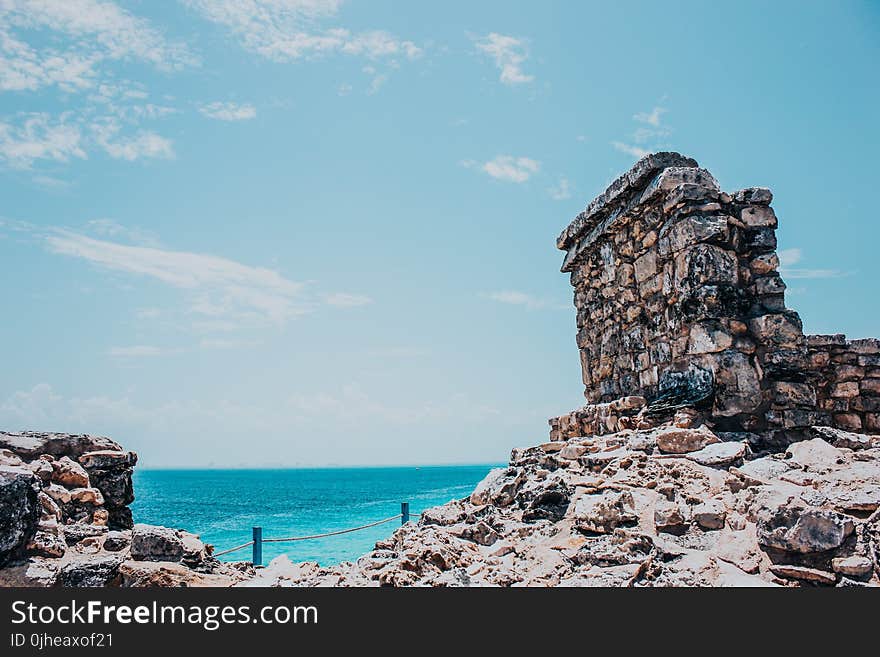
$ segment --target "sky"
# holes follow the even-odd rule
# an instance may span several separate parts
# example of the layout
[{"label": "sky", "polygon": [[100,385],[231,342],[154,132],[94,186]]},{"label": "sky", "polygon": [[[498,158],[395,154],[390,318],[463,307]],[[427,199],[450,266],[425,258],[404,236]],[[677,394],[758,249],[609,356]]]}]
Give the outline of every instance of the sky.
[{"label": "sky", "polygon": [[711,170],[725,190],[764,185],[773,189],[788,305],[798,310],[809,333],[843,332],[854,338],[880,335],[877,201],[880,11],[878,2],[393,2],[386,0],[195,0],[151,2],[0,0],[0,271],[3,293],[0,428],[102,433],[137,451],[144,467],[265,467],[503,462],[513,447],[544,441],[548,418],[583,405],[571,289],[554,242],[560,230],[598,193],[645,152],[677,149]]}]

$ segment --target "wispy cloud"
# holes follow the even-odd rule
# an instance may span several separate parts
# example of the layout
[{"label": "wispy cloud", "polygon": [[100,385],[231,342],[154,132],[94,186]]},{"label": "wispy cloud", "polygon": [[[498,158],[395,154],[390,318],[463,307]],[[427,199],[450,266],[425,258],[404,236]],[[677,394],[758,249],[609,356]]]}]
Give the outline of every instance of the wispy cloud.
[{"label": "wispy cloud", "polygon": [[88,221],[86,224],[87,231],[99,236],[110,237],[127,240],[133,243],[144,246],[158,246],[158,240],[152,232],[135,227],[131,227],[123,225],[111,219],[102,218]]},{"label": "wispy cloud", "polygon": [[335,18],[342,0],[208,0],[183,0],[206,19],[229,29],[239,40],[243,47],[272,60],[283,62],[338,53],[375,59],[401,57],[411,59],[418,57],[423,50],[413,42],[399,38],[383,30],[355,33],[343,27],[321,27],[322,21]]},{"label": "wispy cloud", "polygon": [[344,308],[359,307],[373,303],[373,299],[369,296],[363,295],[343,293],[334,293],[325,297],[325,303],[331,306]]},{"label": "wispy cloud", "polygon": [[[171,42],[149,20],[135,16],[110,0],[65,0],[61,2],[46,0],[4,0],[0,5],[0,90],[32,91],[43,87],[56,85],[66,92],[80,91],[94,86],[100,77],[99,67],[104,61],[136,59],[166,70],[193,64],[197,61],[184,44]],[[68,39],[69,48],[63,50],[53,46],[33,47],[19,32],[47,30]]]},{"label": "wispy cloud", "polygon": [[655,127],[659,127],[661,123],[661,118],[663,114],[667,112],[666,108],[656,106],[649,112],[640,112],[634,115],[633,119],[638,122],[647,124]]},{"label": "wispy cloud", "polygon": [[67,114],[55,120],[45,113],[25,115],[21,124],[17,126],[4,122],[0,122],[0,159],[13,168],[29,169],[35,160],[46,160],[58,162],[66,162],[73,158],[83,159],[87,157],[80,127],[69,122]]},{"label": "wispy cloud", "polygon": [[123,136],[119,134],[121,129],[120,125],[115,121],[109,120],[91,125],[98,145],[112,158],[130,161],[146,158],[174,159],[174,149],[171,141],[154,132],[142,130],[131,136]]},{"label": "wispy cloud", "polygon": [[473,160],[465,160],[460,163],[466,168],[477,167],[491,177],[502,181],[516,183],[523,183],[540,170],[540,162],[527,157],[517,157],[509,155],[498,155],[493,159],[484,163],[479,163]]},{"label": "wispy cloud", "polygon": [[487,299],[504,304],[524,307],[530,310],[534,310],[548,308],[557,309],[569,307],[557,303],[553,303],[530,294],[519,291],[511,290],[504,290],[489,293],[482,295]]},{"label": "wispy cloud", "polygon": [[785,279],[828,279],[844,277],[850,275],[850,272],[835,269],[815,268],[807,268],[793,267],[803,259],[803,251],[799,248],[790,248],[777,251],[777,257],[779,258],[780,266],[779,272]]},{"label": "wispy cloud", "polygon": [[500,82],[509,85],[517,85],[534,81],[534,76],[523,72],[522,66],[528,58],[528,45],[525,40],[511,36],[493,32],[485,36],[475,39],[475,44],[478,50],[492,58],[496,67],[500,70]]},{"label": "wispy cloud", "polygon": [[51,252],[83,259],[107,269],[154,279],[173,287],[189,291],[192,295],[191,312],[208,317],[281,323],[309,311],[311,306],[303,299],[304,283],[290,281],[278,272],[266,268],[248,266],[229,259],[210,255],[140,246],[132,246],[93,238],[67,231],[58,231],[45,238],[47,246]]},{"label": "wispy cloud", "polygon": [[250,104],[239,104],[232,102],[223,102],[217,101],[202,106],[198,109],[204,116],[214,119],[224,121],[236,121],[249,120],[255,118],[257,113],[255,107]]},{"label": "wispy cloud", "polygon": [[170,159],[174,157],[173,143],[169,139],[149,130],[138,130],[131,134],[126,133],[122,124],[115,117],[104,117],[86,122],[84,116],[75,116],[69,111],[56,118],[44,113],[25,114],[18,116],[18,123],[0,122],[0,160],[11,168],[30,169],[38,161],[66,163],[73,159],[87,159],[89,154],[97,149],[102,150],[112,158],[130,161],[146,158]]},{"label": "wispy cloud", "polygon": [[632,117],[635,122],[642,124],[634,130],[627,141],[611,141],[612,147],[619,151],[638,158],[660,149],[662,141],[671,135],[671,129],[662,123],[662,117],[667,111],[666,107],[656,106],[650,112],[638,112]]},{"label": "wispy cloud", "polygon": [[551,198],[558,201],[565,200],[571,198],[572,192],[570,183],[568,179],[564,177],[561,177],[556,185],[548,189],[548,192]]},{"label": "wispy cloud", "polygon": [[618,141],[613,141],[612,146],[618,151],[634,156],[632,157],[640,158],[652,152],[640,147]]},{"label": "wispy cloud", "polygon": [[[189,327],[201,333],[229,332],[249,327],[279,326],[322,307],[352,308],[370,304],[374,301],[367,295],[342,292],[320,294],[312,289],[312,283],[292,281],[279,272],[268,268],[243,264],[234,260],[213,255],[173,250],[140,244],[126,244],[92,237],[65,229],[51,229],[46,234],[33,227],[21,227],[39,238],[50,253],[82,259],[101,269],[155,281],[185,293],[186,315],[191,319]],[[99,221],[90,225],[115,236],[134,240],[142,236],[110,221]],[[170,314],[158,308],[150,307],[137,310],[136,315],[139,320],[152,320]],[[113,355],[133,355],[119,351]]]},{"label": "wispy cloud", "polygon": [[155,346],[143,345],[133,345],[135,346],[113,347],[107,350],[107,354],[112,357],[119,358],[136,358],[158,356],[162,355],[167,352],[161,348]]}]

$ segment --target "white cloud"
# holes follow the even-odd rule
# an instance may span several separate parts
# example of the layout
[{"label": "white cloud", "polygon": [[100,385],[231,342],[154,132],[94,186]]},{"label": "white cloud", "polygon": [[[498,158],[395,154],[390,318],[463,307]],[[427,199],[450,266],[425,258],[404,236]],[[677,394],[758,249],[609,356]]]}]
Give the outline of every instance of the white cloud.
[{"label": "white cloud", "polygon": [[239,104],[232,102],[223,102],[217,101],[202,106],[198,109],[202,114],[210,118],[225,121],[234,121],[249,120],[255,118],[257,113],[255,107],[250,104]]},{"label": "white cloud", "polygon": [[344,293],[335,293],[325,297],[325,303],[332,306],[345,308],[352,307],[357,307],[370,304],[374,301],[369,296]]},{"label": "white cloud", "polygon": [[222,338],[206,338],[199,341],[199,346],[203,349],[226,350],[244,347],[251,347],[257,345],[258,342],[251,340],[242,340]]},{"label": "white cloud", "polygon": [[491,292],[482,296],[493,301],[509,305],[522,306],[531,310],[535,310],[545,308],[568,308],[568,306],[563,306],[560,304],[554,304],[529,294],[520,291],[510,290]]},{"label": "white cloud", "polygon": [[662,148],[662,141],[671,135],[672,131],[668,126],[662,125],[662,115],[668,111],[664,108],[656,105],[650,112],[639,112],[632,117],[634,121],[643,124],[635,129],[628,141],[611,141],[612,146],[617,150],[635,157],[640,158]]},{"label": "white cloud", "polygon": [[798,263],[802,258],[802,251],[798,248],[790,248],[777,251],[777,255],[781,267],[788,267]]},{"label": "white cloud", "polygon": [[548,191],[552,199],[560,201],[571,198],[571,189],[569,180],[565,177],[561,177],[557,185],[549,189]]},{"label": "white cloud", "polygon": [[143,158],[173,159],[174,155],[173,145],[170,140],[151,131],[140,131],[132,136],[120,136],[121,126],[114,120],[108,120],[94,123],[91,127],[98,145],[112,158],[132,161]]},{"label": "white cloud", "polygon": [[303,298],[304,284],[288,280],[277,272],[266,268],[249,266],[217,256],[140,246],[133,246],[95,239],[67,231],[56,231],[45,238],[48,249],[54,253],[80,258],[107,269],[151,278],[173,287],[188,291],[192,295],[191,312],[218,321],[269,323],[279,324],[310,311],[312,306]]},{"label": "white cloud", "polygon": [[613,140],[612,145],[616,150],[626,153],[635,157],[640,158],[652,152],[640,147]]},{"label": "white cloud", "polygon": [[[523,183],[540,170],[540,162],[526,157],[516,157],[508,155],[498,155],[494,159],[480,165],[481,170],[493,178],[507,182]],[[464,167],[469,168],[478,164],[470,159],[461,163]]]},{"label": "white cloud", "polygon": [[777,251],[777,257],[779,258],[780,266],[779,272],[786,279],[821,279],[838,278],[848,276],[849,272],[833,269],[809,268],[797,268],[792,266],[798,264],[803,258],[803,253],[801,249],[797,248],[790,248]]},{"label": "white cloud", "polygon": [[634,115],[633,119],[638,122],[647,124],[656,127],[660,127],[662,114],[667,112],[666,108],[656,106],[649,112],[640,112]]},{"label": "white cloud", "polygon": [[[94,86],[99,76],[98,67],[103,61],[137,59],[166,70],[193,64],[197,61],[183,43],[171,43],[149,21],[133,15],[110,0],[4,0],[0,5],[0,90],[35,90],[42,87],[56,85],[64,91],[77,91]],[[36,48],[22,40],[16,32],[36,32],[46,30],[68,37],[70,48],[64,51],[50,45]]]},{"label": "white cloud", "polygon": [[496,66],[501,72],[500,77],[501,82],[508,85],[516,85],[533,81],[534,76],[524,73],[521,67],[528,57],[527,41],[518,38],[493,32],[476,40],[475,45],[479,50],[493,59]]},{"label": "white cloud", "polygon": [[356,34],[342,27],[320,27],[321,21],[335,17],[341,4],[341,0],[183,0],[209,21],[225,26],[237,36],[243,47],[274,61],[283,62],[336,53],[341,53],[373,59],[400,57],[411,59],[418,57],[422,51],[414,42],[400,39],[380,29]]},{"label": "white cloud", "polygon": [[0,121],[0,159],[15,168],[29,168],[35,160],[48,160],[58,162],[66,162],[73,158],[86,158],[81,131],[78,126],[69,122],[66,114],[56,120],[51,119],[46,113],[26,115],[21,126],[16,126]]},{"label": "white cloud", "polygon": [[156,237],[153,233],[137,228],[130,228],[110,219],[103,218],[91,220],[86,223],[86,229],[92,233],[101,236],[119,238],[125,239],[136,244],[153,246],[158,245],[158,241]]},{"label": "white cloud", "polygon": [[162,355],[167,352],[158,347],[146,345],[133,345],[135,346],[117,347],[112,347],[108,349],[107,354],[112,357],[125,358],[132,358],[156,356]]}]

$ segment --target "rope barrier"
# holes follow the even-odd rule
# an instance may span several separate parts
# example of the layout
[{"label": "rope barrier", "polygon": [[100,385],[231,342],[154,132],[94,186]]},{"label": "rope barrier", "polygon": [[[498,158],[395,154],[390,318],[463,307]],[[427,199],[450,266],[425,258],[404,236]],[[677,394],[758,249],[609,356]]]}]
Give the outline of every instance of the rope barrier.
[{"label": "rope barrier", "polygon": [[253,545],[253,541],[248,541],[250,542],[219,552],[215,552],[212,556],[216,557],[231,553]]},{"label": "rope barrier", "polygon": [[299,537],[279,538],[269,538],[263,539],[263,543],[285,542],[289,542],[307,540],[339,535],[354,532],[383,524],[402,517],[402,513],[391,517],[361,526],[327,533]]},{"label": "rope barrier", "polygon": [[[403,514],[396,514],[396,515],[374,522],[357,527],[314,535],[300,536],[281,538],[263,538],[261,543],[271,543],[292,542],[330,537],[355,532],[384,524],[403,517]],[[250,546],[254,545],[254,540],[248,542],[235,547],[219,552],[215,552],[213,556],[217,557],[232,553]],[[424,514],[418,513],[411,513],[408,515],[412,518],[420,517]]]}]

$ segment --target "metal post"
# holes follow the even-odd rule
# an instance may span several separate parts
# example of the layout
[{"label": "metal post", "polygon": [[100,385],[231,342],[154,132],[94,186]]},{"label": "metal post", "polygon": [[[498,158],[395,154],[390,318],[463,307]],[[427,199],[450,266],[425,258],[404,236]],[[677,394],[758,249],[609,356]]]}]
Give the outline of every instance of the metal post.
[{"label": "metal post", "polygon": [[401,502],[401,525],[405,524],[409,521],[410,517],[409,508],[409,502]]},{"label": "metal post", "polygon": [[252,562],[254,566],[262,566],[262,527],[253,527],[253,555]]}]

